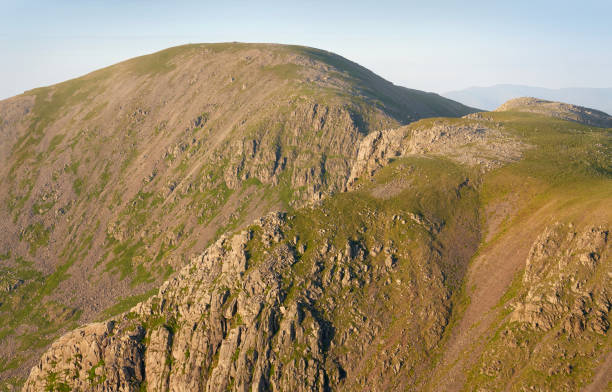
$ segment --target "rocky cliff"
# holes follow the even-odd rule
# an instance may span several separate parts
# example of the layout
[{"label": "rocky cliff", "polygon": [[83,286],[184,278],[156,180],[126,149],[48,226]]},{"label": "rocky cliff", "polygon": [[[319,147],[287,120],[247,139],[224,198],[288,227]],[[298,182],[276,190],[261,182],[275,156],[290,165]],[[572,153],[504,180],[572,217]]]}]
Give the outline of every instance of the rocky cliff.
[{"label": "rocky cliff", "polygon": [[503,133],[500,129],[502,123],[478,122],[480,115],[466,117],[461,120],[423,120],[410,125],[394,129],[372,132],[361,141],[347,183],[347,188],[352,189],[359,178],[365,173],[371,175],[378,169],[384,166],[393,159],[414,155],[424,155],[443,156],[457,162],[485,170],[490,170],[503,164],[518,160],[522,154],[522,150],[528,147],[517,139]]}]

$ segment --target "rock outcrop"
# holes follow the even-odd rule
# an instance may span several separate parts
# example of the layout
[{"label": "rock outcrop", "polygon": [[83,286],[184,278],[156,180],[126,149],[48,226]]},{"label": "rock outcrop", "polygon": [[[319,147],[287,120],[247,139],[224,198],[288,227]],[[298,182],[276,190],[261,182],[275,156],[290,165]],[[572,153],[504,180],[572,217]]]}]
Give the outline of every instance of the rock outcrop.
[{"label": "rock outcrop", "polygon": [[608,230],[602,227],[591,227],[579,232],[572,227],[557,225],[546,230],[534,244],[527,260],[523,283],[528,289],[523,299],[515,304],[510,320],[527,324],[535,330],[548,331],[561,322],[563,331],[571,336],[582,333],[585,329],[604,335],[609,327],[608,314],[612,305],[612,298],[609,289],[612,285],[612,276],[608,273],[600,277],[596,276],[597,271],[610,272],[610,247]]},{"label": "rock outcrop", "polygon": [[347,189],[353,189],[356,181],[363,174],[370,175],[393,159],[414,155],[422,155],[443,156],[464,164],[472,166],[478,166],[485,171],[500,166],[505,163],[516,161],[522,156],[522,152],[527,146],[517,140],[505,135],[492,124],[469,120],[451,122],[447,120],[425,120],[403,127],[390,130],[373,132],[364,138],[361,142],[347,182]]},{"label": "rock outcrop", "polygon": [[[113,391],[136,391],[146,387],[147,391],[218,391],[255,389],[323,391],[328,382],[323,360],[327,328],[306,302],[298,301],[287,304],[282,278],[296,261],[295,250],[285,245],[278,246],[265,258],[256,263],[249,257],[248,244],[254,234],[251,229],[230,238],[222,237],[201,256],[195,259],[174,278],[163,285],[158,294],[121,317],[104,323],[92,324],[76,330],[59,339],[43,357],[40,364],[33,369],[25,386],[25,392],[65,387],[76,390]],[[284,218],[283,214],[273,214],[260,221],[261,239],[271,245],[279,243],[283,238],[281,228]],[[296,347],[302,348],[305,356],[281,366],[281,358],[290,359]]]},{"label": "rock outcrop", "polygon": [[[501,390],[511,384],[513,389],[524,390],[577,391],[593,377],[587,370],[593,368],[610,353],[609,337],[610,313],[612,306],[612,261],[608,227],[588,225],[584,227],[558,223],[546,228],[534,242],[529,253],[521,282],[515,282],[512,290],[517,296],[506,305],[509,315],[496,332],[496,338],[491,340],[472,376],[476,382],[470,386],[476,389]],[[529,378],[535,374],[541,376]]]}]

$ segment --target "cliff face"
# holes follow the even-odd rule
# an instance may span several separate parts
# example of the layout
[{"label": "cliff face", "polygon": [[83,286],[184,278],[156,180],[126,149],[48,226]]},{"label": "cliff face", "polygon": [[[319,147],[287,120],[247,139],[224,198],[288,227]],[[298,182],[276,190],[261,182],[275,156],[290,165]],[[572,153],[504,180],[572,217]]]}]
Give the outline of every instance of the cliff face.
[{"label": "cliff face", "polygon": [[366,136],[361,142],[347,182],[347,188],[352,189],[357,181],[364,173],[371,175],[392,160],[402,157],[418,155],[425,155],[442,156],[457,162],[486,171],[510,162],[517,161],[522,155],[522,151],[529,147],[515,138],[501,132],[501,123],[493,123],[478,121],[483,115],[475,114],[460,120],[440,119],[419,121],[407,126],[389,130],[373,132]]}]

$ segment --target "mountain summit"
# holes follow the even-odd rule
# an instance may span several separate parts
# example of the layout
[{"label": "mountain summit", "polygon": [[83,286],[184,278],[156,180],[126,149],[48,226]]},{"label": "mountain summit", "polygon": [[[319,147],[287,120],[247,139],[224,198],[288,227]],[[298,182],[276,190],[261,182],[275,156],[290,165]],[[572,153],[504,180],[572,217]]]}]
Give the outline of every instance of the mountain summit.
[{"label": "mountain summit", "polygon": [[537,97],[541,99],[570,103],[571,104],[594,108],[607,113],[612,113],[612,88],[570,88],[552,89],[520,85],[502,84],[486,87],[472,87],[457,91],[448,92],[441,95],[446,97],[468,105],[480,108],[486,110],[493,110],[508,100],[521,97]]}]

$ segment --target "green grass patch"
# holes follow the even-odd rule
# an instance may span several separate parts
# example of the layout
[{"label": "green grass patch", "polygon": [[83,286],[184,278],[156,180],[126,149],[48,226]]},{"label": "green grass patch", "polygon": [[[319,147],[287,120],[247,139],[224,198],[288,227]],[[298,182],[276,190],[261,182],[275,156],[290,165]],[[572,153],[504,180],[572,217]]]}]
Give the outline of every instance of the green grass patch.
[{"label": "green grass patch", "polygon": [[73,181],[73,190],[77,196],[80,196],[82,193],[84,186],[84,180],[80,178],[78,178]]},{"label": "green grass patch", "polygon": [[36,252],[39,248],[48,246],[51,229],[46,227],[40,222],[36,222],[28,226],[20,236],[20,240],[28,242],[29,248],[29,253],[32,255],[36,254]]},{"label": "green grass patch", "polygon": [[157,294],[157,289],[152,289],[142,294],[135,295],[119,299],[119,301],[110,307],[106,309],[101,313],[100,320],[105,320],[117,315],[123,313],[127,311],[139,303],[144,301],[153,295]]},{"label": "green grass patch", "polygon": [[65,135],[63,134],[58,134],[54,136],[53,137],[50,142],[47,152],[50,153],[54,151],[57,147],[63,140],[65,137]]},{"label": "green grass patch", "polygon": [[133,258],[137,255],[141,253],[144,246],[142,239],[136,242],[128,241],[116,245],[113,249],[113,258],[106,263],[105,269],[108,271],[119,272],[121,280],[125,279],[128,275],[132,274],[134,266],[133,263]]}]

